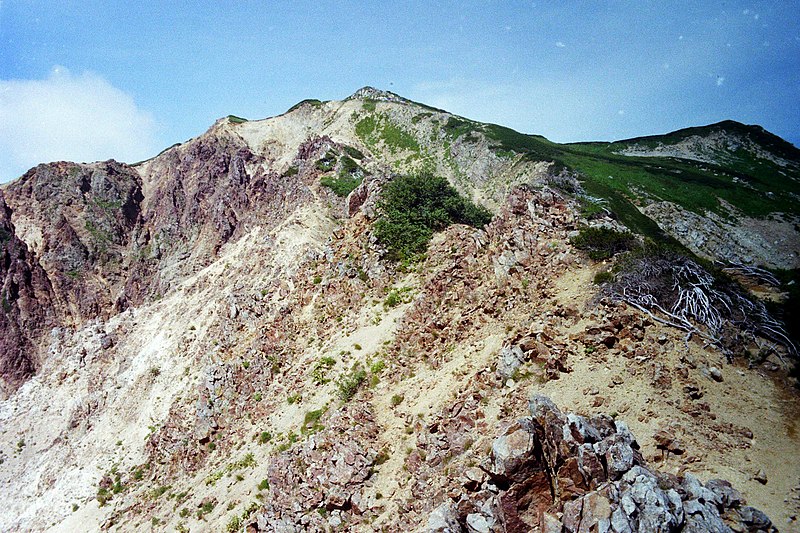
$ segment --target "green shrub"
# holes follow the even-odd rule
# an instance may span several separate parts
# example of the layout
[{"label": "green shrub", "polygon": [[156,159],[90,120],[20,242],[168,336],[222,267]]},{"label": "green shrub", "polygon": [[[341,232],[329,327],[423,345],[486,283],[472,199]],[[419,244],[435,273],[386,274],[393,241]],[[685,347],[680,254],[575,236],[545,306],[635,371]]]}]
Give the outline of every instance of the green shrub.
[{"label": "green shrub", "polygon": [[361,177],[348,174],[341,174],[335,177],[329,176],[325,176],[320,179],[321,186],[322,185],[329,188],[339,197],[347,197],[353,190],[359,186],[362,181]]},{"label": "green shrub", "polygon": [[340,166],[339,173],[341,175],[351,175],[357,173],[361,168],[350,156],[345,155],[340,158],[339,162]]},{"label": "green shrub", "polygon": [[588,252],[589,257],[594,260],[602,260],[624,251],[630,250],[636,242],[633,234],[626,232],[620,232],[604,227],[587,227],[580,230],[579,234],[571,239],[571,243],[577,248]]},{"label": "green shrub", "polygon": [[420,259],[434,233],[442,230],[453,223],[462,223],[481,228],[492,218],[488,210],[460,196],[445,178],[426,173],[421,174],[398,177],[384,187],[378,205],[379,216],[374,225],[374,233],[379,242],[387,248],[389,259],[400,261],[414,261]]},{"label": "green shrub", "polygon": [[344,146],[343,151],[348,155],[354,159],[361,160],[365,157],[363,153],[359,150],[351,146]]},{"label": "green shrub", "polygon": [[258,483],[257,487],[259,491],[268,490],[270,485],[268,479],[263,479],[262,481]]},{"label": "green shrub", "polygon": [[600,284],[607,283],[613,281],[614,277],[613,273],[609,271],[602,271],[597,273],[594,277],[594,283],[599,285]]},{"label": "green shrub", "polygon": [[412,297],[410,287],[400,287],[398,288],[393,288],[389,293],[383,303],[384,309],[389,310],[387,309],[392,308],[402,303],[407,303],[411,301]]},{"label": "green shrub", "polygon": [[112,497],[110,491],[106,488],[100,487],[97,493],[96,498],[99,503],[99,506],[104,506]]},{"label": "green shrub", "polygon": [[352,368],[351,372],[341,377],[340,378],[337,383],[339,398],[345,402],[351,400],[367,377],[366,371],[357,362]]},{"label": "green shrub", "polygon": [[314,384],[319,385],[323,385],[331,381],[327,376],[327,371],[335,365],[335,360],[329,356],[325,356],[316,362],[311,374]]},{"label": "green shrub", "polygon": [[157,488],[152,490],[150,495],[152,499],[157,499],[170,489],[170,486],[166,485],[167,486],[160,486]]},{"label": "green shrub", "polygon": [[310,411],[305,414],[302,430],[302,434],[312,434],[322,430],[323,426],[318,422],[327,410],[327,406],[319,409]]},{"label": "green shrub", "polygon": [[264,431],[259,434],[258,441],[260,444],[264,444],[270,441],[272,437],[271,433],[267,431]]},{"label": "green shrub", "polygon": [[327,152],[322,158],[316,161],[315,166],[317,169],[323,172],[327,172],[333,169],[336,163],[336,154],[332,152]]},{"label": "green shrub", "polygon": [[198,519],[203,519],[204,515],[208,514],[212,512],[215,506],[215,501],[204,501],[201,505],[197,511],[196,515]]}]

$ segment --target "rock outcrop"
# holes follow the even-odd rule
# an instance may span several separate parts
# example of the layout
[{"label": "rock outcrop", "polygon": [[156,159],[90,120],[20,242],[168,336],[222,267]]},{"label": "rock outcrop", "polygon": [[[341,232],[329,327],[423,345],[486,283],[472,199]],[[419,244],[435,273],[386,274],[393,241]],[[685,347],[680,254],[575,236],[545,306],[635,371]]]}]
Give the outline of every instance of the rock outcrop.
[{"label": "rock outcrop", "polygon": [[532,395],[529,404],[531,417],[520,420],[493,442],[491,454],[480,467],[487,474],[483,483],[472,485],[472,493],[437,506],[429,516],[427,532],[522,532],[534,530],[551,533],[709,532],[770,532],[777,531],[764,513],[747,505],[741,494],[726,481],[714,479],[704,484],[690,474],[679,477],[658,472],[648,467],[639,451],[639,445],[625,423],[602,414],[589,418],[570,413],[562,413],[546,396]]},{"label": "rock outcrop", "polygon": [[14,226],[11,222],[11,210],[6,203],[2,191],[0,191],[0,319],[0,398],[6,396],[13,391],[34,373],[38,365],[36,343],[47,327],[53,324],[52,301],[52,289],[45,273],[27,246],[17,235]]}]

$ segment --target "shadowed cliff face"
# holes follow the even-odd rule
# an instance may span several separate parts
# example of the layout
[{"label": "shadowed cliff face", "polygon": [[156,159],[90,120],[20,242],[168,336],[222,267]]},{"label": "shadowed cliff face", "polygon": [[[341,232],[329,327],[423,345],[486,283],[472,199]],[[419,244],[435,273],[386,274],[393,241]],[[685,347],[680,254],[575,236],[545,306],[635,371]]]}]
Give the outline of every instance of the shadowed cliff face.
[{"label": "shadowed cliff face", "polygon": [[5,396],[14,390],[34,373],[38,364],[35,348],[38,338],[52,322],[52,290],[46,274],[36,261],[26,244],[17,237],[14,227],[10,220],[11,211],[6,204],[2,191],[0,191],[0,298],[2,305],[0,312],[0,397]]}]

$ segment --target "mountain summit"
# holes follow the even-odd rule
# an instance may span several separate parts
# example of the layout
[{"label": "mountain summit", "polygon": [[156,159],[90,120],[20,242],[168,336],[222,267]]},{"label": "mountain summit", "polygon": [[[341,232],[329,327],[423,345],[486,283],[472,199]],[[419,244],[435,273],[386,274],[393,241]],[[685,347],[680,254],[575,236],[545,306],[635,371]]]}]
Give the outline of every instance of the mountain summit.
[{"label": "mountain summit", "polygon": [[5,489],[0,524],[2,531],[178,530],[281,531],[585,531],[716,530],[767,531],[795,517],[799,438],[792,417],[800,406],[790,373],[798,358],[792,326],[781,321],[796,306],[796,270],[800,265],[800,160],[794,147],[758,128],[730,122],[617,142],[560,144],[418,104],[367,86],[343,101],[304,100],[282,115],[260,121],[227,116],[197,137],[135,165],[109,161],[86,164],[59,162],[39,165],[0,189],[0,481]]}]

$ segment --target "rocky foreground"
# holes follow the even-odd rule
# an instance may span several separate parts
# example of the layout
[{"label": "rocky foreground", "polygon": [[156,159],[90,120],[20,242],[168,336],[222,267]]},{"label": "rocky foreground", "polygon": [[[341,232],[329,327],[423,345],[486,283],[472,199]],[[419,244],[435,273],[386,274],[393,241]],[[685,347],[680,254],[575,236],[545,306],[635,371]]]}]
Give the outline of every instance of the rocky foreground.
[{"label": "rocky foreground", "polygon": [[[626,424],[603,414],[587,418],[571,413],[563,414],[548,397],[533,395],[530,400],[530,417],[522,418],[493,442],[491,455],[479,467],[468,471],[464,477],[464,487],[471,491],[456,500],[443,503],[429,516],[427,530],[431,532],[468,532],[472,533],[540,531],[544,533],[717,532],[764,532],[777,531],[764,513],[747,505],[742,495],[725,480],[712,479],[704,484],[691,474],[676,476],[653,470],[642,457],[638,443]],[[665,453],[669,453],[669,444],[665,444]]]}]

